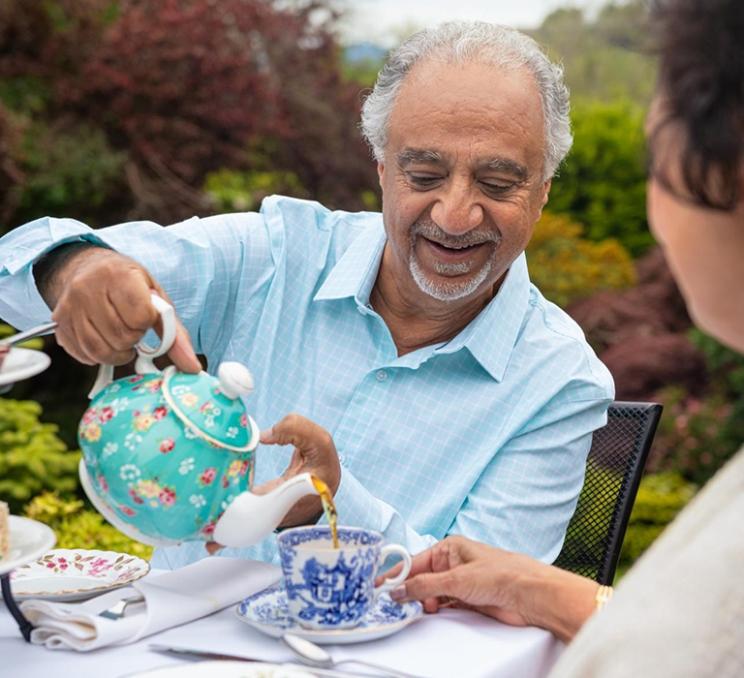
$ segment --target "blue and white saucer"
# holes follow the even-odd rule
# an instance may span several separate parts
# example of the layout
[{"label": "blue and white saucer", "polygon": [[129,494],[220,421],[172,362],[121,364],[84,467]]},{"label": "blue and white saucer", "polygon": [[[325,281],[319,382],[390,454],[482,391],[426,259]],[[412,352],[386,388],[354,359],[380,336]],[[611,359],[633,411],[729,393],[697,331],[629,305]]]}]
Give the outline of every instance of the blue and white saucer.
[{"label": "blue and white saucer", "polygon": [[236,608],[236,614],[241,621],[270,636],[277,638],[288,632],[319,644],[348,644],[376,640],[394,634],[420,617],[423,612],[422,605],[416,601],[398,603],[394,601],[385,593],[380,595],[373,606],[364,617],[359,625],[346,629],[331,629],[325,630],[305,629],[289,617],[286,593],[282,585],[275,585],[244,599]]}]

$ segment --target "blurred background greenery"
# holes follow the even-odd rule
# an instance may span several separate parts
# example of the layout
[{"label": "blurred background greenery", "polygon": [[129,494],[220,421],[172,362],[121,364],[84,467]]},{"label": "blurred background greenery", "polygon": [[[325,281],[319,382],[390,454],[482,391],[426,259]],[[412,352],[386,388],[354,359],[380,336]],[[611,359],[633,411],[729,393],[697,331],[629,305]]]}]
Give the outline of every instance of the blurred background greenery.
[{"label": "blurred background greenery", "polygon": [[[371,45],[342,45],[339,39],[340,4],[329,0],[45,0],[0,2],[0,234],[41,215],[68,216],[97,227],[140,217],[167,224],[190,216],[256,209],[265,196],[275,192],[318,200],[334,209],[378,210],[380,198],[374,164],[358,130],[360,104],[384,58],[385,50]],[[643,1],[611,2],[590,16],[577,9],[558,9],[530,33],[563,65],[572,95],[573,150],[553,183],[550,201],[527,252],[532,278],[549,298],[566,309],[580,324],[616,379],[618,399],[659,400],[666,408],[631,521],[621,563],[626,568],[744,440],[744,360],[693,329],[682,300],[646,225],[643,120],[653,91],[655,62],[648,48]],[[0,399],[0,497],[20,511],[53,525],[61,546],[116,548],[148,555],[150,550],[123,537],[87,506],[76,478],[76,427],[93,374],[46,341],[54,364],[44,375],[15,386],[10,398]]]}]

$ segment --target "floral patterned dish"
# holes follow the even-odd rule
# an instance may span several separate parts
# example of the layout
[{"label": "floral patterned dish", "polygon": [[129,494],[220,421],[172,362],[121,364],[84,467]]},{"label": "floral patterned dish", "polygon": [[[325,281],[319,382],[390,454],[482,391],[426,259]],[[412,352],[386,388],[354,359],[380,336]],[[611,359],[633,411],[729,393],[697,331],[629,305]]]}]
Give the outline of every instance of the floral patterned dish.
[{"label": "floral patterned dish", "polygon": [[241,621],[272,637],[281,637],[284,633],[289,632],[318,644],[349,644],[379,639],[397,632],[422,616],[423,610],[419,602],[413,601],[400,604],[394,601],[385,593],[381,594],[357,627],[352,628],[325,630],[306,629],[302,627],[289,616],[288,603],[285,589],[280,585],[275,585],[245,599],[236,607],[236,614]]},{"label": "floral patterned dish", "polygon": [[11,586],[14,597],[19,600],[33,598],[67,602],[84,600],[114,589],[128,585],[147,574],[150,568],[148,562],[136,556],[110,551],[75,549],[55,549],[47,552],[35,561],[17,568],[11,576]]}]

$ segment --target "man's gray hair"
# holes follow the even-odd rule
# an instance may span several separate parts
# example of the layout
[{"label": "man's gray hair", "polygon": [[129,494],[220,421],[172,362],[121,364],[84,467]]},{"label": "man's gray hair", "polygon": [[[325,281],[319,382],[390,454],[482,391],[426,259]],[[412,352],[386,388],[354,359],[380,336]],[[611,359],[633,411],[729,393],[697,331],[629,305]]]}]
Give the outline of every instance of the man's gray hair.
[{"label": "man's gray hair", "polygon": [[463,22],[446,22],[434,28],[423,30],[411,36],[391,53],[379,74],[374,89],[365,100],[362,111],[362,131],[378,161],[382,162],[387,141],[389,119],[403,80],[415,64],[428,57],[456,63],[472,61],[489,63],[506,68],[526,67],[533,75],[540,91],[545,125],[545,146],[544,179],[551,178],[570,149],[572,142],[569,115],[569,99],[568,90],[563,82],[563,68],[550,61],[533,39],[514,29],[485,22]]}]

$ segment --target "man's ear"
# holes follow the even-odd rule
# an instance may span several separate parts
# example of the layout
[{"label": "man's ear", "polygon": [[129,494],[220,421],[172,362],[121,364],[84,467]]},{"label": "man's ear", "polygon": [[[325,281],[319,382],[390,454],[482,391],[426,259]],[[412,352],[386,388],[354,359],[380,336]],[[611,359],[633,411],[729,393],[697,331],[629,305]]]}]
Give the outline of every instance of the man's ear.
[{"label": "man's ear", "polygon": [[550,190],[552,186],[552,178],[544,182],[543,187],[543,194],[541,204],[541,209],[547,204]]},{"label": "man's ear", "polygon": [[379,183],[382,188],[382,186],[383,179],[385,168],[384,163],[378,161],[377,166],[377,170]]},{"label": "man's ear", "polygon": [[543,183],[541,188],[542,194],[540,201],[537,217],[538,220],[542,214],[543,209],[548,202],[549,194],[552,184],[552,178],[547,180]]}]

